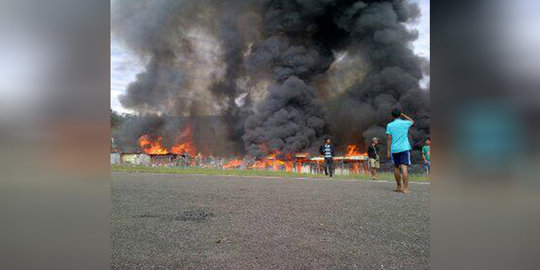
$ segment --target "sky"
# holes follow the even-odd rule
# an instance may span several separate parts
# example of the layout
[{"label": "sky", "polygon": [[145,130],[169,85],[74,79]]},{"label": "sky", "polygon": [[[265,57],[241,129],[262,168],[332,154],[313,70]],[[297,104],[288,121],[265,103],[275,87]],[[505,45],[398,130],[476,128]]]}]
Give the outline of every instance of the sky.
[{"label": "sky", "polygon": [[111,36],[111,56],[110,60],[111,68],[110,66],[111,74],[111,88],[110,105],[113,110],[122,113],[129,113],[130,111],[123,108],[119,101],[119,97],[126,89],[129,83],[135,80],[137,74],[145,70],[142,61],[128,50],[122,43],[122,42],[113,36]]},{"label": "sky", "polygon": [[[112,109],[120,113],[130,113],[130,111],[122,107],[119,98],[125,91],[129,83],[135,80],[137,74],[144,71],[144,63],[136,56],[128,50],[121,40],[111,35],[111,94],[110,98]],[[430,59],[430,0],[411,0],[418,3],[422,14],[418,21],[408,27],[414,28],[419,32],[419,38],[413,44],[413,48],[416,54],[426,58]],[[420,82],[423,87],[429,82],[429,78],[425,78]]]}]

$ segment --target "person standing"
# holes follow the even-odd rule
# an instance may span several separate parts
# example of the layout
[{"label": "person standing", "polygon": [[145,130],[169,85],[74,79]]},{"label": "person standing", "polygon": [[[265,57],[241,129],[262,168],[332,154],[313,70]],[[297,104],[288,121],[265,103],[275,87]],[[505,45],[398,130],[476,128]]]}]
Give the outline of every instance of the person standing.
[{"label": "person standing", "polygon": [[331,139],[330,138],[326,138],[324,142],[320,147],[319,151],[322,156],[323,154],[324,160],[324,167],[325,175],[328,175],[329,177],[333,177],[333,165],[334,147],[331,143]]},{"label": "person standing", "polygon": [[376,180],[376,175],[377,171],[380,167],[379,148],[379,142],[378,138],[374,137],[373,137],[370,145],[369,145],[367,150],[368,158],[372,180]]},{"label": "person standing", "polygon": [[[414,124],[414,120],[408,116],[404,114],[399,110],[395,109],[391,113],[394,120],[387,125],[386,134],[387,134],[388,144],[387,156],[391,159],[394,166],[394,175],[397,186],[395,190],[397,192],[409,193],[408,178],[408,168],[411,164],[410,157],[410,150],[412,149],[408,138],[408,134],[410,127]],[[402,116],[405,119],[401,119]]]},{"label": "person standing", "polygon": [[424,161],[424,166],[426,170],[426,173],[429,177],[430,171],[430,137],[427,137],[426,141],[425,139],[425,144],[422,148],[422,157]]}]

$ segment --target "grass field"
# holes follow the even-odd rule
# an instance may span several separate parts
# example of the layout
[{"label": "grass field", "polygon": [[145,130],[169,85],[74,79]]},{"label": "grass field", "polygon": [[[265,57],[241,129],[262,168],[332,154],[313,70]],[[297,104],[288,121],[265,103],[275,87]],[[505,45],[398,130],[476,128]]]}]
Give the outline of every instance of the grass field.
[{"label": "grass field", "polygon": [[[211,168],[189,167],[153,167],[136,165],[138,166],[122,165],[111,165],[111,170],[114,171],[139,172],[158,173],[185,174],[219,175],[234,176],[261,176],[284,177],[294,177],[317,178],[325,177],[324,175],[316,174],[306,174],[290,172],[280,171],[254,170],[243,170],[227,169]],[[369,175],[357,174],[359,175],[336,175],[334,179],[368,180],[371,179]],[[429,181],[429,177],[423,174],[410,174],[410,181],[420,181],[424,182]],[[379,172],[377,176],[377,180],[393,180],[393,174],[388,172]]]}]

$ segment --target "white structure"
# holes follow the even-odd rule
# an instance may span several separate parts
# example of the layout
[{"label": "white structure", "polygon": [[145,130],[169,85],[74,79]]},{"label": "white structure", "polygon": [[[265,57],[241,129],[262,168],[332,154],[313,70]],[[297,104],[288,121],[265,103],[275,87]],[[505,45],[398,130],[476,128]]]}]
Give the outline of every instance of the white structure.
[{"label": "white structure", "polygon": [[110,163],[113,164],[120,164],[121,162],[121,157],[120,153],[115,152],[111,152],[113,153],[110,153]]},{"label": "white structure", "polygon": [[121,156],[121,160],[122,164],[137,165],[148,165],[151,163],[151,159],[149,155],[142,153],[122,153]]}]

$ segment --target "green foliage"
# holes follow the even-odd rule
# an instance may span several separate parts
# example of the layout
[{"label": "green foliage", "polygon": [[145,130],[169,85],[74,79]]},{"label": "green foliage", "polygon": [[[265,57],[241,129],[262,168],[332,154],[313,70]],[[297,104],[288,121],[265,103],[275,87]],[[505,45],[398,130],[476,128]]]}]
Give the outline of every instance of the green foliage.
[{"label": "green foliage", "polygon": [[111,121],[111,129],[115,129],[117,128],[125,121],[126,117],[122,114],[120,114],[116,112],[111,109],[110,111]]}]

